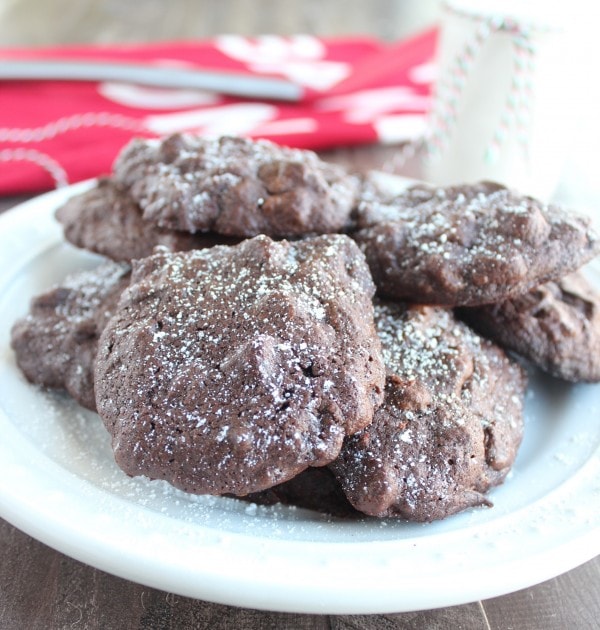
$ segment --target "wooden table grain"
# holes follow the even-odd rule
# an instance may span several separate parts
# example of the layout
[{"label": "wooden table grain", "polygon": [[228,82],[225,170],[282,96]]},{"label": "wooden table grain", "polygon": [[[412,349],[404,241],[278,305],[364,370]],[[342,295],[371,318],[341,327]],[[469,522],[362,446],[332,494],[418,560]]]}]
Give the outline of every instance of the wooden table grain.
[{"label": "wooden table grain", "polygon": [[[0,518],[0,630],[100,629],[104,630],[182,628],[272,630],[390,630],[394,629],[533,630],[600,629],[600,557],[556,578],[513,594],[455,607],[401,614],[336,616],[288,614],[251,610],[209,603],[156,590],[111,575],[70,558],[38,542]],[[0,5],[0,42],[4,45],[33,46],[79,42],[147,41],[151,40],[202,37],[225,32],[246,34],[307,32],[322,35],[366,33],[388,39],[398,38],[428,23],[435,15],[437,0],[257,0],[145,0],[136,2],[85,0],[4,0]],[[334,152],[326,157],[360,168],[385,167],[394,170],[395,148],[368,147]],[[27,198],[0,199],[0,213]]]}]

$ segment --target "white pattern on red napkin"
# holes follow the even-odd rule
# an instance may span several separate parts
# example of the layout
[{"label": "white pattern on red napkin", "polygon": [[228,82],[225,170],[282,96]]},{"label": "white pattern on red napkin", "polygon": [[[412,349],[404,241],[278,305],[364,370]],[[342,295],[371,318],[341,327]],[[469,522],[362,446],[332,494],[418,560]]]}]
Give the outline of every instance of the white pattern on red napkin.
[{"label": "white pattern on red napkin", "polygon": [[120,148],[134,135],[152,137],[178,131],[188,131],[208,135],[237,134],[255,138],[266,138],[285,145],[316,150],[358,144],[409,140],[423,133],[430,104],[436,31],[432,30],[392,46],[367,38],[319,39],[306,35],[291,37],[269,36],[254,38],[224,36],[205,41],[100,47],[94,46],[28,50],[0,49],[0,57],[15,59],[53,59],[103,61],[165,65],[288,78],[303,88],[304,97],[297,103],[257,101],[193,90],[152,88],[132,84],[56,81],[7,81],[0,83],[0,195],[38,191],[108,173]]}]

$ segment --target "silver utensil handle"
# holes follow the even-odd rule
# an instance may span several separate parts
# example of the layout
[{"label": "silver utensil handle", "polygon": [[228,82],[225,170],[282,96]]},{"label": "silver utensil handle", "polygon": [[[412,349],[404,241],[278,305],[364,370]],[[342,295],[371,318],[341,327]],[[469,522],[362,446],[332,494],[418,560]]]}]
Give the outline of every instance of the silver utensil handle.
[{"label": "silver utensil handle", "polygon": [[56,80],[79,81],[107,81],[128,82],[164,88],[199,89],[249,98],[256,98],[289,101],[300,101],[303,91],[301,87],[285,79],[251,76],[233,73],[186,69],[153,67],[139,65],[57,60],[0,60],[0,80]]}]

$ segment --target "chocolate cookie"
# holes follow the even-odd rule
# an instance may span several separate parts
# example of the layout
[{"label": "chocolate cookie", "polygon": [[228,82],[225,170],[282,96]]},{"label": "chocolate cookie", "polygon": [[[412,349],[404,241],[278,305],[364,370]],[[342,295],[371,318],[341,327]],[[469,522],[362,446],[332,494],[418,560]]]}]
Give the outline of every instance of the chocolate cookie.
[{"label": "chocolate cookie", "polygon": [[386,303],[378,303],[375,307],[376,324],[382,343],[383,356],[388,371],[384,403],[376,412],[372,424],[346,440],[339,458],[330,466],[355,508],[373,516],[402,518],[417,521],[440,519],[469,507],[490,504],[484,493],[491,487],[502,482],[511,467],[521,440],[523,421],[523,400],[526,381],[523,370],[492,343],[482,339],[454,317],[451,311],[439,308]]},{"label": "chocolate cookie", "polygon": [[11,332],[11,345],[15,352],[18,365],[29,381],[49,388],[64,389],[83,406],[95,411],[95,403],[93,379],[95,359],[99,335],[115,309],[120,295],[128,284],[130,269],[128,265],[108,262],[93,270],[70,275],[59,285],[32,300],[29,314],[15,323]]},{"label": "chocolate cookie", "polygon": [[266,141],[255,141],[234,137],[210,139],[177,133],[161,141],[135,139],[123,151],[115,164],[115,176],[141,206],[146,219],[161,227],[192,232],[213,231],[226,235],[244,237],[265,234],[276,237],[287,237],[318,233],[336,233],[346,226],[359,189],[358,179],[348,175],[341,167],[323,162],[313,152],[281,147]]},{"label": "chocolate cookie", "polygon": [[600,240],[591,228],[589,220],[552,205],[546,205],[493,183],[484,182],[471,186],[457,186],[444,189],[436,189],[420,186],[406,192],[388,203],[371,201],[361,206],[357,220],[359,225],[368,226],[356,232],[355,236],[366,256],[379,292],[389,297],[412,302],[453,306],[472,306],[500,301],[522,293],[544,282],[559,278],[576,269],[600,252]]},{"label": "chocolate cookie", "polygon": [[371,298],[375,290],[363,257],[351,238],[334,234],[291,243],[260,236],[233,247],[219,246],[206,250],[178,253],[159,252],[135,264],[130,288],[124,292],[117,311],[101,336],[95,377],[98,409],[112,437],[116,461],[129,474],[165,479],[182,490],[196,493],[244,495],[284,482],[310,466],[324,465],[337,457],[344,437],[368,425],[383,396],[384,374],[379,341],[374,328]]},{"label": "chocolate cookie", "polygon": [[117,185],[111,179],[105,178],[99,180],[95,187],[70,199],[56,211],[56,217],[63,226],[65,238],[76,246],[104,255],[116,261],[128,261],[149,256],[152,252],[155,246],[161,245],[172,251],[184,251],[209,247],[219,243],[225,244],[234,240],[219,235],[211,234],[194,235],[161,228],[143,219],[141,209],[125,190]]},{"label": "chocolate cookie", "polygon": [[579,271],[556,282],[552,282],[539,286],[525,294],[503,302],[472,309],[461,309],[459,313],[475,330],[502,345],[521,354],[540,368],[559,378],[569,381],[600,382],[600,294]]},{"label": "chocolate cookie", "polygon": [[337,517],[359,517],[364,515],[354,509],[347,499],[338,481],[328,467],[313,467],[307,469],[288,481],[261,492],[246,495],[244,499],[260,505],[271,505],[282,504],[311,510]]}]

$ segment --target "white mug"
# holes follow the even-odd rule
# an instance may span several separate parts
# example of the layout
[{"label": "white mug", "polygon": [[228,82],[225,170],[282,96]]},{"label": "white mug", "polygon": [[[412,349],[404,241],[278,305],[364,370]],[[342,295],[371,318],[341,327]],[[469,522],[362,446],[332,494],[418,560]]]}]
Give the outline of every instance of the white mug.
[{"label": "white mug", "polygon": [[440,185],[491,179],[545,200],[551,196],[559,181],[565,158],[573,143],[576,126],[580,60],[577,38],[581,33],[571,15],[576,15],[577,0],[564,11],[566,3],[475,0],[453,0],[444,4],[441,38],[438,57],[439,73],[424,166],[424,175],[427,180]]}]

